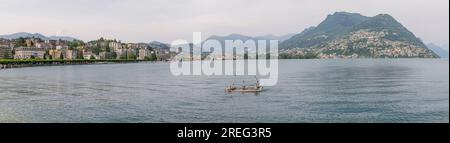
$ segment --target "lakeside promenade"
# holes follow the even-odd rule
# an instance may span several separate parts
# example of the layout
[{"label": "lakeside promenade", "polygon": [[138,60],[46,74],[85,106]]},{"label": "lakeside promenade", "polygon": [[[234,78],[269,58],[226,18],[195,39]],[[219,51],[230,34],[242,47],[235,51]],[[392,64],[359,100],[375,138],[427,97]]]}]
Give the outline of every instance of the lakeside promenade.
[{"label": "lakeside promenade", "polygon": [[32,67],[39,66],[45,66],[66,65],[76,65],[97,64],[118,63],[134,63],[146,61],[147,60],[143,60],[123,59],[109,59],[89,60],[82,59],[72,60],[59,60],[61,59],[53,60],[48,60],[34,59],[22,60],[18,60],[0,59],[0,70],[2,69],[15,68]]}]

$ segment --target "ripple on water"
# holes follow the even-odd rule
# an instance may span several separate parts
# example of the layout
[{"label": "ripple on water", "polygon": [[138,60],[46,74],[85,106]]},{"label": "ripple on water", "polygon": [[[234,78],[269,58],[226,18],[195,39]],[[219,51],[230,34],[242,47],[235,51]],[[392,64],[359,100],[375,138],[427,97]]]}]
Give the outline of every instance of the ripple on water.
[{"label": "ripple on water", "polygon": [[379,59],[381,60],[280,60],[279,67],[279,80],[276,86],[267,88],[259,94],[225,93],[224,88],[232,82],[239,82],[243,79],[253,81],[255,77],[197,76],[183,76],[177,77],[170,74],[168,63],[153,63],[98,65],[89,65],[27,68],[4,70],[0,70],[0,122],[341,122],[448,122],[449,111],[448,100],[449,91],[448,60],[421,60],[417,59],[399,60]]}]

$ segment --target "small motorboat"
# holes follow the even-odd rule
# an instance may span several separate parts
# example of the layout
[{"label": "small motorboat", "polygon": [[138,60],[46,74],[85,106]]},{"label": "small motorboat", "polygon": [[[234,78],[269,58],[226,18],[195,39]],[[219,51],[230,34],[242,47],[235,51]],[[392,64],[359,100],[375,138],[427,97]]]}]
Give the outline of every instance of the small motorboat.
[{"label": "small motorboat", "polygon": [[247,86],[239,87],[235,87],[229,86],[231,87],[226,88],[226,92],[261,92],[263,88],[262,86],[254,87],[245,87]]},{"label": "small motorboat", "polygon": [[240,86],[235,86],[235,84],[233,84],[229,86],[224,90],[227,92],[254,92],[252,93],[260,92],[264,89],[263,88],[260,84],[258,79],[256,82],[256,84],[248,86],[244,85]]}]

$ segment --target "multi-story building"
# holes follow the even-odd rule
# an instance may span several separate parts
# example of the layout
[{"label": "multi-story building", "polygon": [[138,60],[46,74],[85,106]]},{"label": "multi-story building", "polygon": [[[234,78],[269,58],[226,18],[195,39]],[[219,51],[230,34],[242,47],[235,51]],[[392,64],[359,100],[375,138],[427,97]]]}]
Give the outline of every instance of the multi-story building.
[{"label": "multi-story building", "polygon": [[53,59],[61,59],[61,54],[63,56],[62,59],[64,59],[64,55],[62,51],[63,50],[61,50],[51,49],[53,50],[49,50],[49,54],[52,58]]},{"label": "multi-story building", "polygon": [[137,60],[144,60],[146,56],[147,57],[148,56],[150,51],[148,49],[144,48],[140,49],[139,48],[139,53],[137,58],[139,59]]},{"label": "multi-story building", "polygon": [[131,57],[136,56],[136,51],[138,50],[134,49],[129,48],[131,49],[127,49],[125,50],[125,54],[128,58]]},{"label": "multi-story building", "polygon": [[0,42],[0,59],[11,59],[12,57],[12,50],[9,44],[1,44]]},{"label": "multi-story building", "polygon": [[83,54],[83,58],[86,59],[91,59],[93,57],[95,59],[100,59],[100,57],[93,53],[89,51],[84,51]]},{"label": "multi-story building", "polygon": [[114,52],[118,50],[122,50],[123,46],[122,48],[122,43],[118,42],[111,42],[110,41],[109,46]]},{"label": "multi-story building", "polygon": [[69,49],[69,46],[67,45],[57,45],[56,48],[58,50],[65,50]]},{"label": "multi-story building", "polygon": [[76,59],[77,55],[77,51],[73,50],[66,50],[65,53],[65,59],[70,60]]},{"label": "multi-story building", "polygon": [[56,45],[57,44],[57,40],[45,40],[46,45],[47,44]]},{"label": "multi-story building", "polygon": [[116,53],[116,59],[121,59],[119,58],[123,57],[124,53],[124,50],[122,49],[118,50],[113,51]]},{"label": "multi-story building", "polygon": [[150,46],[148,44],[144,43],[128,43],[127,46],[127,48],[134,49],[148,48]]},{"label": "multi-story building", "polygon": [[57,48],[55,46],[49,43],[41,42],[39,43],[35,43],[35,47],[38,48],[42,48],[48,50],[48,49],[52,49]]},{"label": "multi-story building", "polygon": [[14,59],[33,59],[31,58],[43,59],[45,54],[45,50],[41,48],[31,47],[19,47],[15,49],[15,52]]}]

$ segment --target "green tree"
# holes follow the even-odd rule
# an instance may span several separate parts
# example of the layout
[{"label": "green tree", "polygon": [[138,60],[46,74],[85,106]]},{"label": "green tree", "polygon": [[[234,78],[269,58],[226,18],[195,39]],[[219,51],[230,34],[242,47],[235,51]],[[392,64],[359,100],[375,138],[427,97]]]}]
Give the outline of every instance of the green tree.
[{"label": "green tree", "polygon": [[117,59],[117,53],[116,52],[112,52],[111,55],[111,57],[109,58],[113,59]]},{"label": "green tree", "polygon": [[156,61],[157,59],[157,57],[155,53],[152,53],[150,56],[150,60],[152,61]]},{"label": "green tree", "polygon": [[130,55],[129,54],[128,59],[132,59],[133,60],[137,59],[137,56],[135,55]]},{"label": "green tree", "polygon": [[15,43],[15,47],[21,47],[26,46],[26,42],[25,38],[21,37],[17,39],[16,39]]},{"label": "green tree", "polygon": [[104,51],[108,52],[112,52],[112,50],[110,46],[109,47],[109,43],[108,43],[104,46],[107,46],[105,48],[106,50]]},{"label": "green tree", "polygon": [[147,61],[156,61],[157,59],[157,58],[156,54],[153,53],[149,56],[144,57],[144,60]]},{"label": "green tree", "polygon": [[48,59],[50,55],[49,52],[49,50],[46,50],[44,55],[44,59]]},{"label": "green tree", "polygon": [[77,53],[77,59],[84,59],[83,51],[81,50],[80,49]]}]

